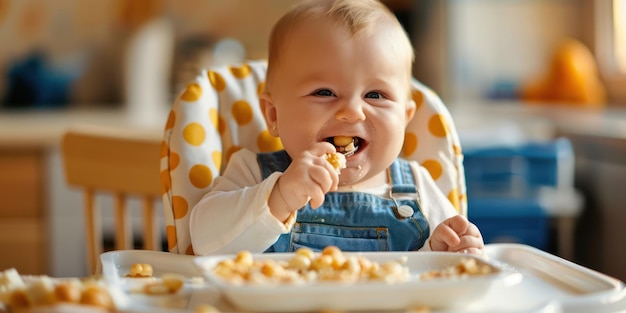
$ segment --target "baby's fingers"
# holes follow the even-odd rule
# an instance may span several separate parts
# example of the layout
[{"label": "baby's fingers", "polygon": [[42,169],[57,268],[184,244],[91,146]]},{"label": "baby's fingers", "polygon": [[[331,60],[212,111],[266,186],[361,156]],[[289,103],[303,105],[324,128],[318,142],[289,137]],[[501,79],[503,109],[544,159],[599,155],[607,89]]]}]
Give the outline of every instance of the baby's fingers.
[{"label": "baby's fingers", "polygon": [[483,249],[484,245],[482,238],[468,235],[460,236],[459,244],[455,246],[449,246],[448,251],[456,252],[473,253],[482,254]]},{"label": "baby's fingers", "polygon": [[432,250],[437,251],[448,251],[450,247],[456,246],[460,243],[460,239],[458,234],[450,227],[443,223],[437,227],[433,233],[433,237],[431,240],[431,246]]}]

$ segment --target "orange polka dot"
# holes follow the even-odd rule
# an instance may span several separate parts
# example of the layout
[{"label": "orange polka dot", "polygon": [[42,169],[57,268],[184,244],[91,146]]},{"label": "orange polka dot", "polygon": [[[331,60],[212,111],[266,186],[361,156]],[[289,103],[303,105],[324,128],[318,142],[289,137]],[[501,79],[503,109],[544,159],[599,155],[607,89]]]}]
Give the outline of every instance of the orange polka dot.
[{"label": "orange polka dot", "polygon": [[190,244],[189,244],[185,251],[185,254],[188,255],[195,255],[195,253],[193,249],[193,246]]},{"label": "orange polka dot", "polygon": [[221,170],[222,156],[222,152],[220,151],[213,151],[212,154],[213,163],[214,163],[216,169]]},{"label": "orange polka dot", "polygon": [[183,197],[179,196],[173,196],[172,199],[172,204],[174,212],[174,219],[178,219],[182,218],[186,216],[188,211],[188,204],[186,200]]},{"label": "orange polka dot", "polygon": [[171,225],[167,225],[166,228],[166,233],[168,245],[168,250],[171,251],[174,249],[177,243],[176,229],[175,226]]},{"label": "orange polka dot", "polygon": [[169,163],[169,170],[171,171],[175,169],[176,169],[180,162],[180,155],[174,152],[170,152]]},{"label": "orange polka dot", "polygon": [[260,82],[257,87],[257,95],[261,95],[264,92],[265,88],[265,82]]},{"label": "orange polka dot", "polygon": [[[465,205],[467,204],[467,196],[466,194],[462,194],[460,195],[459,196],[459,202]],[[460,208],[459,209],[460,211]]]},{"label": "orange polka dot", "polygon": [[206,136],[205,130],[201,124],[193,122],[187,125],[183,130],[183,136],[186,142],[193,146],[197,146],[201,145],[204,141]]},{"label": "orange polka dot", "polygon": [[188,102],[194,102],[198,100],[199,100],[202,95],[202,87],[197,83],[192,83],[188,85],[187,85],[184,91],[181,95],[181,99]]},{"label": "orange polka dot", "polygon": [[428,171],[433,179],[433,180],[437,180],[441,175],[443,171],[443,169],[441,165],[438,161],[434,160],[427,160],[422,163],[422,164]]},{"label": "orange polka dot", "polygon": [[211,123],[215,128],[215,129],[219,131],[219,114],[216,108],[210,108],[209,113],[209,118]]},{"label": "orange polka dot", "polygon": [[226,165],[230,159],[231,155],[238,151],[242,149],[241,148],[240,146],[232,146],[228,148],[226,152]]},{"label": "orange polka dot", "polygon": [[416,134],[408,132],[405,135],[403,147],[402,152],[405,157],[408,157],[414,153],[416,149],[418,144],[418,140]]},{"label": "orange polka dot", "polygon": [[413,90],[412,93],[412,98],[416,105],[416,110],[419,110],[422,105],[423,105],[424,101],[424,97],[423,93],[419,90]]},{"label": "orange polka dot", "polygon": [[223,117],[218,115],[218,131],[220,135],[224,135],[226,131],[226,126],[227,126],[226,122]]},{"label": "orange polka dot", "polygon": [[462,150],[460,146],[458,145],[453,145],[452,147],[454,152],[456,155],[460,155],[462,154]]},{"label": "orange polka dot", "polygon": [[270,152],[280,150],[284,148],[280,139],[271,135],[268,130],[263,130],[257,138],[257,145],[260,152]]},{"label": "orange polka dot", "polygon": [[456,209],[458,211],[460,211],[460,206],[459,199],[458,190],[459,189],[455,188],[448,193],[447,197],[448,199]]},{"label": "orange polka dot", "polygon": [[219,73],[212,71],[208,71],[208,76],[211,83],[214,88],[219,92],[223,91],[226,87],[226,83],[224,79]]},{"label": "orange polka dot", "polygon": [[162,170],[160,174],[161,185],[162,189],[162,193],[164,194],[170,191],[171,189],[171,181],[170,177],[169,172],[168,170]]},{"label": "orange polka dot", "polygon": [[202,164],[199,164],[192,167],[189,172],[189,179],[193,186],[197,188],[204,188],[208,187],[211,183],[213,178],[211,170],[207,166]]},{"label": "orange polka dot", "polygon": [[446,123],[442,115],[440,114],[434,114],[430,119],[428,125],[429,130],[431,134],[437,137],[446,137],[449,131]]},{"label": "orange polka dot", "polygon": [[161,152],[160,157],[166,157],[168,155],[169,149],[166,141],[162,141],[161,148]]},{"label": "orange polka dot", "polygon": [[251,69],[249,65],[247,64],[242,65],[244,66],[238,67],[229,67],[230,71],[233,75],[234,76],[239,79],[242,79],[246,77],[251,73]]},{"label": "orange polka dot", "polygon": [[175,114],[174,110],[170,110],[166,124],[165,129],[166,130],[172,129],[174,125],[175,121]]},{"label": "orange polka dot", "polygon": [[231,110],[233,117],[239,126],[247,125],[252,119],[252,109],[250,105],[247,101],[243,100],[239,100],[234,103]]}]

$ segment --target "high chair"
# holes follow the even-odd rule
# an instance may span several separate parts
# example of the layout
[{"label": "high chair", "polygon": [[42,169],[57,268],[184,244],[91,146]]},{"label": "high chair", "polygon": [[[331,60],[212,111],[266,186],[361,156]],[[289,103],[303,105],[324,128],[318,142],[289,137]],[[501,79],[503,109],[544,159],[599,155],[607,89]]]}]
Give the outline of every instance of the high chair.
[{"label": "high chair", "polygon": [[96,195],[108,194],[113,196],[115,205],[115,249],[119,250],[132,249],[132,235],[127,203],[128,197],[138,197],[142,204],[143,249],[160,250],[160,229],[156,224],[154,203],[163,195],[159,179],[159,157],[161,148],[160,141],[120,132],[122,131],[100,128],[82,128],[69,130],[62,138],[62,153],[67,185],[83,189],[87,255],[90,273],[96,273],[99,257],[103,250],[100,211],[96,203]]},{"label": "high chair", "polygon": [[[171,109],[165,129],[161,163],[161,180],[164,192],[163,198],[168,246],[170,252],[194,255],[189,232],[189,212],[207,191],[210,184],[223,171],[232,153],[244,147],[256,152],[269,152],[283,148],[280,140],[269,135],[259,104],[258,95],[263,91],[267,65],[266,61],[252,61],[238,66],[217,66],[204,71],[181,92]],[[438,186],[460,213],[466,216],[467,205],[463,158],[457,132],[448,110],[437,95],[415,79],[413,83],[413,98],[417,106],[415,117],[406,128],[406,137],[401,157],[416,160],[428,170]]]}]

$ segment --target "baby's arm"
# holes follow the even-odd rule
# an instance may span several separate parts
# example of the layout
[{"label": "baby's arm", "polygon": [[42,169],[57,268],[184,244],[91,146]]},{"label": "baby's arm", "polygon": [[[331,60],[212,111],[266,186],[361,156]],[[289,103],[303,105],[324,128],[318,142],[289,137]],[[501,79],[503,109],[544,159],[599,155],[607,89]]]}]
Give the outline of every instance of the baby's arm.
[{"label": "baby's arm", "polygon": [[256,154],[247,150],[242,150],[232,155],[227,168],[221,177],[217,177],[209,192],[192,209],[189,222],[190,234],[195,253],[201,255],[221,253],[235,253],[245,249],[254,252],[262,252],[274,243],[280,235],[288,230],[287,226],[272,215],[268,209],[267,201],[281,173],[274,173],[263,181],[258,164]]},{"label": "baby's arm", "polygon": [[464,252],[481,253],[484,246],[481,234],[476,226],[458,213],[447,198],[437,186],[428,172],[416,162],[412,162],[413,171],[416,178],[416,186],[420,192],[421,199],[422,211],[427,218],[429,222],[431,230],[430,237],[420,251],[455,251]]}]

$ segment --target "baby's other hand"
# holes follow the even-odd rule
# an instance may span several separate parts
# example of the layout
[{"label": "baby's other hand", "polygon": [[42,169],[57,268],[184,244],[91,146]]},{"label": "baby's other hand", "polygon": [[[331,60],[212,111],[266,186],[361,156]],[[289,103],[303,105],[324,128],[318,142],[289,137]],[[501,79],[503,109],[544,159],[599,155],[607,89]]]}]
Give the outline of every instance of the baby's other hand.
[{"label": "baby's other hand", "polygon": [[292,156],[292,163],[278,180],[270,198],[270,209],[275,216],[280,219],[288,214],[305,206],[310,201],[311,208],[317,208],[324,202],[324,198],[326,193],[337,189],[339,179],[337,171],[334,168],[326,159],[326,154],[333,153],[337,150],[332,144],[325,142],[314,143],[308,150],[304,151],[297,155]]},{"label": "baby's other hand", "polygon": [[432,252],[433,251],[442,251],[463,252],[479,254],[482,254],[484,246],[482,236],[478,228],[464,217],[460,215],[456,215],[447,219],[437,226],[433,232],[430,242]]}]

